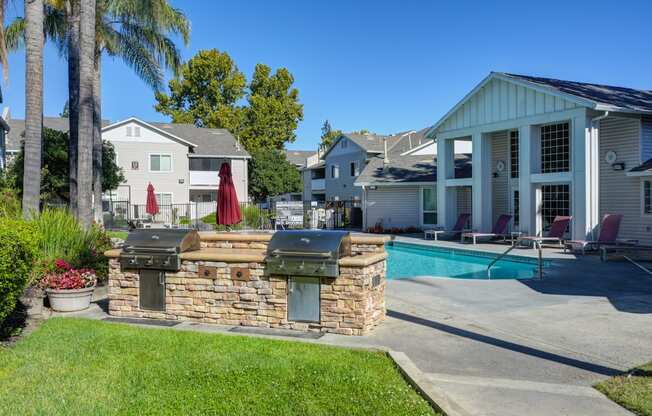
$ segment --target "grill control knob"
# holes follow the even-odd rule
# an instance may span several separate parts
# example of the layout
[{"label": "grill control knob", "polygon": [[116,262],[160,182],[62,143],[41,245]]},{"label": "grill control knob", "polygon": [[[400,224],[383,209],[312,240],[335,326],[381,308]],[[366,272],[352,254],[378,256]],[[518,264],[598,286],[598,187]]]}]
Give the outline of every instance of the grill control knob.
[{"label": "grill control knob", "polygon": [[305,262],[303,260],[302,263],[298,266],[298,270],[304,270],[305,266]]},{"label": "grill control knob", "polygon": [[145,265],[149,266],[153,265],[153,258],[151,257],[146,261]]}]

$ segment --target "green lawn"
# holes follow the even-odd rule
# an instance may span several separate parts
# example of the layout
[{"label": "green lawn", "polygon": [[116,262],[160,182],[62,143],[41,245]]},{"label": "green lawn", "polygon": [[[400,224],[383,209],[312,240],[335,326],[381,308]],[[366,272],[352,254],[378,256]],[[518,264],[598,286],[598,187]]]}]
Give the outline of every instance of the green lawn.
[{"label": "green lawn", "polygon": [[121,324],[70,318],[53,318],[44,323],[38,330],[11,348],[0,348],[0,413],[8,415],[184,415],[433,415],[437,414],[403,379],[391,360],[381,353],[351,350],[304,343],[161,329],[140,328]]},{"label": "green lawn", "polygon": [[107,235],[110,237],[115,238],[126,239],[128,235],[128,232],[124,231],[107,231]]},{"label": "green lawn", "polygon": [[606,395],[612,400],[638,415],[647,416],[652,416],[652,362],[630,371],[630,376],[627,375],[614,377],[595,386],[597,389]]}]

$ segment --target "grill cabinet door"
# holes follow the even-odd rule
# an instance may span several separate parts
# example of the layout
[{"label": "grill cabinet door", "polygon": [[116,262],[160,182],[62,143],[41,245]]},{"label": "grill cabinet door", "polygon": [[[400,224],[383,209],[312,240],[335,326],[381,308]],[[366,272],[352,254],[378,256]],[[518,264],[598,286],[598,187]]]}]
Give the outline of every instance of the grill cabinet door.
[{"label": "grill cabinet door", "polygon": [[288,278],[288,320],[292,321],[319,322],[320,318],[320,279],[312,277],[304,277],[292,276]]},{"label": "grill cabinet door", "polygon": [[165,311],[165,272],[157,270],[146,270],[142,269],[138,271],[140,276],[139,288],[140,308],[143,309],[158,311]]}]

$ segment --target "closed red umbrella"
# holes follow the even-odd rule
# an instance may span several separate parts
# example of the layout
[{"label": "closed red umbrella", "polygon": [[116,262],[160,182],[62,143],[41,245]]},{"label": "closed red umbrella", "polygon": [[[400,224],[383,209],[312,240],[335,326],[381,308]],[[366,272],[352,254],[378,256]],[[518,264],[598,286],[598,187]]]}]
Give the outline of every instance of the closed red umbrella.
[{"label": "closed red umbrella", "polygon": [[147,188],[146,210],[146,214],[147,213],[153,216],[159,213],[159,209],[155,194],[155,191],[153,186],[150,182]]},{"label": "closed red umbrella", "polygon": [[220,168],[219,175],[220,180],[217,198],[217,224],[224,225],[231,225],[239,223],[241,220],[241,213],[234,184],[233,183],[230,165],[227,163],[223,163]]}]

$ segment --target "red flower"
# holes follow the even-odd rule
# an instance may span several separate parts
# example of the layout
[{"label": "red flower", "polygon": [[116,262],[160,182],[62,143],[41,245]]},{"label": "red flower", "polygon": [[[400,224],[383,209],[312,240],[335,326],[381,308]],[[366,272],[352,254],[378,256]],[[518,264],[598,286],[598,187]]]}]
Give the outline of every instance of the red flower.
[{"label": "red flower", "polygon": [[60,270],[71,270],[72,267],[71,267],[69,263],[62,259],[57,259],[54,264],[55,264],[55,267]]}]

